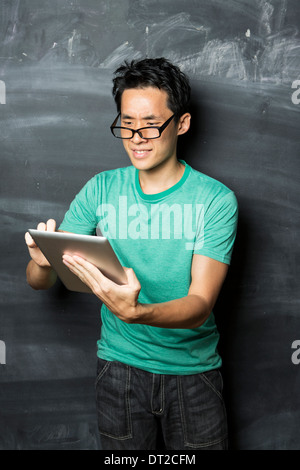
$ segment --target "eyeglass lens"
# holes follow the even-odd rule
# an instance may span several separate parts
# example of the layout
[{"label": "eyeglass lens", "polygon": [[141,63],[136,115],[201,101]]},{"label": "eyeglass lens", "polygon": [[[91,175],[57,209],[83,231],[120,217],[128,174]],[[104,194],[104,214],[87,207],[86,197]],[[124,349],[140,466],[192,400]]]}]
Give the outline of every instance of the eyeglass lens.
[{"label": "eyeglass lens", "polygon": [[115,137],[117,137],[127,139],[132,138],[135,132],[137,132],[141,138],[150,139],[154,138],[158,138],[160,136],[160,132],[159,129],[155,128],[143,128],[136,131],[129,129],[125,128],[121,128],[115,127],[117,128],[113,128],[113,133]]}]

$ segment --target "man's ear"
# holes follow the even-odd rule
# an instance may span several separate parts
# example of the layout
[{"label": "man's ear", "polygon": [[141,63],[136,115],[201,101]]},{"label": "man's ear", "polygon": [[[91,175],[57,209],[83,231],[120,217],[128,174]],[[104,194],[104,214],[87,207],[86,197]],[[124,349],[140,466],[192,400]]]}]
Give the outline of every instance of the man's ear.
[{"label": "man's ear", "polygon": [[190,127],[191,117],[190,113],[184,113],[180,118],[178,124],[178,130],[177,135],[181,135],[185,133],[189,130]]}]

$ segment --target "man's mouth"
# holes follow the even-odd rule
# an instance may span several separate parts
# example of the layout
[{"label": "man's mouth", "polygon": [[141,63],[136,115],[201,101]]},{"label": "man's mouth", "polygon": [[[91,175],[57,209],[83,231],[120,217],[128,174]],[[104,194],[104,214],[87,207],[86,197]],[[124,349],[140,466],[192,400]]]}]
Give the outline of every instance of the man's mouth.
[{"label": "man's mouth", "polygon": [[140,158],[145,157],[149,155],[150,150],[146,149],[133,149],[132,151],[134,155],[136,158]]}]

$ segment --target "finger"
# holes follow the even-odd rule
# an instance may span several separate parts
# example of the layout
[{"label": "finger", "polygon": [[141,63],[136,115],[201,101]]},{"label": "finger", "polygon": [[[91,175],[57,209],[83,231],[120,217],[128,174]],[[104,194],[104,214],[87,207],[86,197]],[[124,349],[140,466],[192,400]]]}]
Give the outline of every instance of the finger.
[{"label": "finger", "polygon": [[72,255],[74,256],[72,257],[75,262],[93,275],[100,278],[104,279],[106,278],[97,267],[93,264],[89,262],[80,256],[76,255]]},{"label": "finger", "polygon": [[56,221],[53,219],[49,219],[46,224],[46,230],[49,231],[53,231],[53,233],[56,229]]},{"label": "finger", "polygon": [[70,265],[74,271],[73,272],[84,282],[88,284],[91,289],[99,294],[99,288],[102,294],[111,288],[116,285],[113,281],[108,278],[94,265],[78,255],[74,255],[70,256],[65,254],[63,257]]},{"label": "finger", "polygon": [[[83,282],[86,284],[93,290],[99,287],[99,283],[95,278],[95,272],[94,275],[81,263],[86,261],[82,258],[77,257],[79,260],[76,261],[73,256],[67,255],[63,255],[63,262],[70,270],[73,273]],[[91,263],[85,262],[89,265]],[[96,271],[98,271],[96,267]],[[93,265],[90,266],[93,267]]]},{"label": "finger", "polygon": [[38,230],[45,231],[46,229],[46,224],[44,222],[40,222],[39,224],[38,222],[37,228]]},{"label": "finger", "polygon": [[73,254],[73,260],[77,265],[78,270],[81,274],[86,276],[95,288],[100,289],[104,293],[113,288],[117,286],[120,287],[114,282],[105,276],[101,271],[101,270],[94,265],[83,258]]},{"label": "finger", "polygon": [[26,232],[25,235],[25,239],[26,243],[29,248],[35,248],[37,246],[33,239],[29,233],[30,232]]},{"label": "finger", "polygon": [[106,278],[97,267],[80,256],[76,255],[70,255],[64,254],[63,259],[67,261],[75,270],[76,268],[77,273],[81,274],[83,276],[88,276],[90,280],[92,279],[99,283],[99,282],[103,282]]}]

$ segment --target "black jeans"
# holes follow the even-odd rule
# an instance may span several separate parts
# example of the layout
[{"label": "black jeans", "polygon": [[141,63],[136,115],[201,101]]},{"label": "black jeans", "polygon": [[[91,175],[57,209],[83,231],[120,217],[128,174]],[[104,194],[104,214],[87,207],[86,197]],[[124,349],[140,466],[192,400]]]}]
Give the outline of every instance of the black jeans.
[{"label": "black jeans", "polygon": [[166,375],[154,374],[116,361],[112,362],[98,359],[98,364],[96,384],[96,396],[99,431],[103,450],[147,450],[164,449],[175,450],[194,449],[223,450],[227,449],[227,425],[226,412],[222,396],[222,379],[219,369],[192,375]]}]

